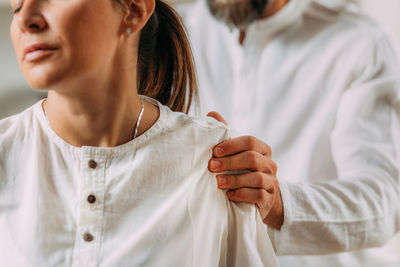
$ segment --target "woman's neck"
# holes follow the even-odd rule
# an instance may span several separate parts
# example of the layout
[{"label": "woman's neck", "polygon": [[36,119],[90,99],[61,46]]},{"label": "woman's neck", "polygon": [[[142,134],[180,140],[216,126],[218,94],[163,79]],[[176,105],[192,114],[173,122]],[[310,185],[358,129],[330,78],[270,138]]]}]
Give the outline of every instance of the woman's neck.
[{"label": "woman's neck", "polygon": [[[48,119],[53,130],[63,139],[70,144],[77,147],[87,146],[104,147],[112,147],[126,143],[133,139],[135,128],[142,106],[141,101],[136,92],[136,88],[130,88],[121,83],[118,85],[114,83],[116,85],[111,87],[96,85],[98,86],[91,86],[90,89],[80,89],[79,94],[69,93],[67,89],[62,92],[55,90],[49,92],[48,98],[43,105]],[[138,135],[144,132],[154,124],[158,117],[158,108],[147,102],[143,102],[145,111],[138,131]]]}]

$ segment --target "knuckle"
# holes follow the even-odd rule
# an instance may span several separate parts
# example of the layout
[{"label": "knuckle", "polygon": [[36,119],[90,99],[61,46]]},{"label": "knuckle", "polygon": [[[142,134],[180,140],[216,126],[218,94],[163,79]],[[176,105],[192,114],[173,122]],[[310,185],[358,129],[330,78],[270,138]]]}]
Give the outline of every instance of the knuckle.
[{"label": "knuckle", "polygon": [[241,200],[245,199],[246,197],[246,195],[244,191],[242,190],[237,190],[236,189],[235,194],[236,199]]},{"label": "knuckle", "polygon": [[268,155],[271,156],[272,156],[272,150],[270,146],[266,144],[266,150]]},{"label": "knuckle", "polygon": [[265,203],[267,198],[267,193],[266,191],[262,189],[259,189],[255,192],[257,192],[256,195],[256,201],[259,203]]},{"label": "knuckle", "polygon": [[266,209],[270,209],[273,205],[273,201],[274,203],[272,196],[266,192],[265,193],[265,194],[263,198],[259,203],[258,205],[265,210]]},{"label": "knuckle", "polygon": [[258,166],[259,162],[259,158],[257,153],[253,151],[249,151],[247,154],[247,159],[251,167],[253,167],[253,168]]},{"label": "knuckle", "polygon": [[274,180],[275,180],[275,178],[271,176],[269,178],[269,182],[267,186],[264,187],[264,189],[268,192],[266,193],[273,194],[276,192],[277,188],[277,186]]},{"label": "knuckle", "polygon": [[264,183],[264,174],[260,172],[255,172],[254,175],[254,179],[253,177],[254,185],[257,187],[261,187],[259,188],[263,187]]},{"label": "knuckle", "polygon": [[273,172],[273,173],[275,176],[278,170],[278,165],[273,161],[272,160],[271,165]]},{"label": "knuckle", "polygon": [[272,175],[276,175],[278,167],[276,163],[275,162],[271,160],[267,160],[266,165],[266,173]]},{"label": "knuckle", "polygon": [[248,146],[251,150],[255,150],[257,147],[257,141],[258,141],[255,137],[251,136],[247,136],[247,140]]}]

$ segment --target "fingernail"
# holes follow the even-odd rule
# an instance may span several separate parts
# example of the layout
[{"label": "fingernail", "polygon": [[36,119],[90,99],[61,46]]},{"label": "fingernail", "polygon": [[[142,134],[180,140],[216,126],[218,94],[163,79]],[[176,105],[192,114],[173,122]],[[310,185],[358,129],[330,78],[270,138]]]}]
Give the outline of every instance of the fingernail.
[{"label": "fingernail", "polygon": [[227,184],[227,177],[223,176],[219,176],[218,178],[218,182],[219,186],[223,186]]},{"label": "fingernail", "polygon": [[222,155],[224,151],[225,150],[221,147],[216,147],[214,152],[215,152],[216,155]]},{"label": "fingernail", "polygon": [[216,160],[212,160],[210,164],[211,168],[215,170],[219,168],[221,165],[220,161]]}]

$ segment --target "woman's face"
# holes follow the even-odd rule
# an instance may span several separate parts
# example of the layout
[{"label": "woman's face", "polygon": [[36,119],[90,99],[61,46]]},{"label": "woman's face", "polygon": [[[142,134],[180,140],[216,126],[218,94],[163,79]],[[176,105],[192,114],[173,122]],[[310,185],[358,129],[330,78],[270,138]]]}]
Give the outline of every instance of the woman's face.
[{"label": "woman's face", "polygon": [[48,89],[62,85],[73,79],[77,80],[104,75],[111,69],[115,55],[118,49],[119,41],[122,32],[123,12],[114,6],[112,0],[9,0],[15,13],[11,25],[11,36],[21,69],[29,84],[35,89]]}]

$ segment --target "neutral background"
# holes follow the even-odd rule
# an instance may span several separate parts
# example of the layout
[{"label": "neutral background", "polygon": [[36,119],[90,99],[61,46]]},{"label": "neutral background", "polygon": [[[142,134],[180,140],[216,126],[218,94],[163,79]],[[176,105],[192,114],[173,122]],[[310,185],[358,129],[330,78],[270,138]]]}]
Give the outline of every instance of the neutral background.
[{"label": "neutral background", "polygon": [[29,89],[29,87],[20,73],[9,37],[9,26],[12,15],[12,11],[8,4],[8,0],[0,0],[0,118],[7,116],[22,110],[26,107],[36,102],[39,98],[38,94]]}]

